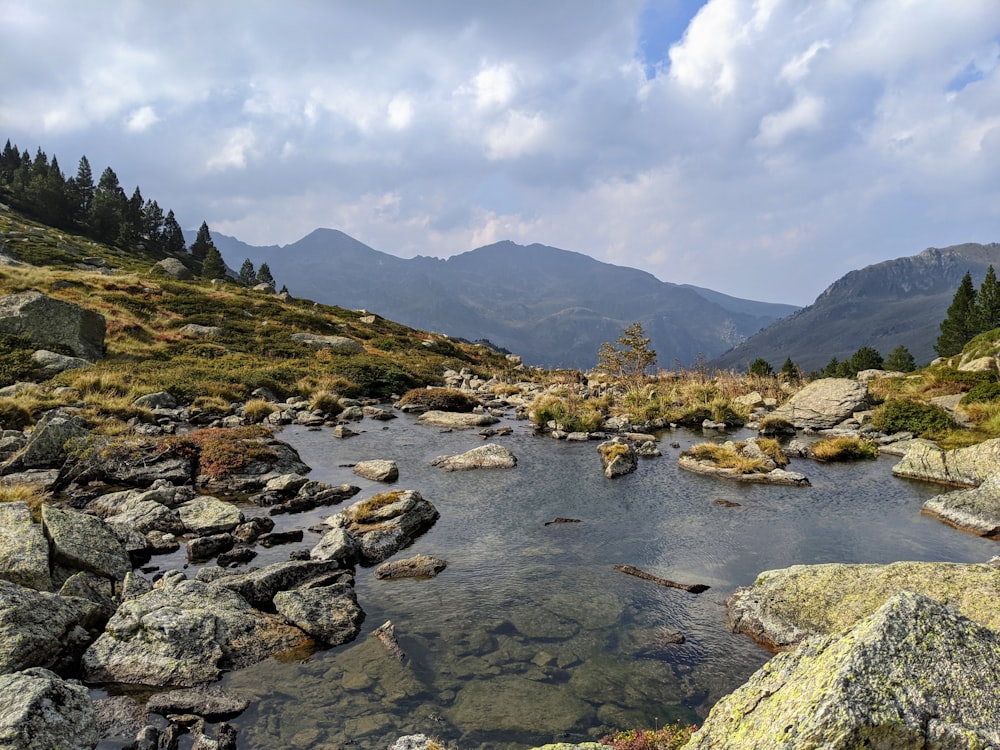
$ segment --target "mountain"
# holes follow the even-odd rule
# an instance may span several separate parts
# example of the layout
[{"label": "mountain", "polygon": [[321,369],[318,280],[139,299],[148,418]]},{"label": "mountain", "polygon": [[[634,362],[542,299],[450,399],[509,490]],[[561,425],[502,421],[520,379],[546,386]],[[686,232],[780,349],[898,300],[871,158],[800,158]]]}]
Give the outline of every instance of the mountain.
[{"label": "mountain", "polygon": [[885,356],[898,345],[905,345],[919,364],[925,364],[935,357],[934,345],[940,332],[939,326],[964,274],[970,272],[977,289],[990,264],[1000,268],[1000,244],[967,243],[943,248],[929,248],[916,255],[889,260],[850,272],[829,286],[812,304],[774,323],[710,362],[715,368],[744,370],[757,357],[768,360],[777,370],[788,356],[806,372],[822,369],[832,358],[847,359],[862,346],[872,346]]},{"label": "mountain", "polygon": [[716,356],[797,307],[742,300],[708,290],[663,282],[643,271],[600,262],[582,254],[538,244],[524,246],[509,242],[494,243],[444,260],[421,256],[405,260],[376,250],[337,230],[319,229],[288,246],[254,247],[222,234],[212,237],[229,266],[238,268],[246,257],[256,265],[266,261],[279,285],[286,285],[292,294],[347,308],[363,308],[414,327],[471,340],[485,339],[522,356],[527,363],[551,367],[591,368],[601,342],[615,341],[627,324],[641,321],[663,368]]}]

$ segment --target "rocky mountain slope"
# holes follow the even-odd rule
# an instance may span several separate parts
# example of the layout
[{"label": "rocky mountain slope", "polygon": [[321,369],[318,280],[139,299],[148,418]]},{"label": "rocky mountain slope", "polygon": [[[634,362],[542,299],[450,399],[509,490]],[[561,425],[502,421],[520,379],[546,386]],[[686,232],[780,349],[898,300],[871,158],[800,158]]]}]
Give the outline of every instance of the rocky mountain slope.
[{"label": "rocky mountain slope", "polygon": [[970,272],[977,289],[990,264],[1000,268],[1000,244],[967,243],[943,248],[929,248],[916,255],[889,260],[850,272],[829,286],[813,304],[777,321],[713,360],[710,364],[725,369],[744,369],[756,358],[763,358],[777,368],[788,356],[806,372],[822,369],[832,358],[847,359],[861,346],[872,346],[885,355],[900,344],[906,346],[919,364],[926,364],[936,356],[933,346],[940,332],[939,326],[964,274]]},{"label": "rocky mountain slope", "polygon": [[662,282],[646,272],[599,262],[585,255],[538,244],[523,246],[508,241],[482,247],[445,260],[420,256],[407,260],[379,252],[337,230],[319,229],[290,246],[254,247],[219,234],[213,238],[230,267],[239,267],[244,258],[267,263],[279,284],[285,284],[293,294],[352,309],[365,308],[408,325],[471,340],[485,339],[522,356],[527,363],[553,367],[592,368],[601,342],[614,341],[626,325],[640,321],[658,354],[659,366],[689,365],[699,356],[715,357],[780,317],[795,311],[795,306],[740,300],[708,290]]}]

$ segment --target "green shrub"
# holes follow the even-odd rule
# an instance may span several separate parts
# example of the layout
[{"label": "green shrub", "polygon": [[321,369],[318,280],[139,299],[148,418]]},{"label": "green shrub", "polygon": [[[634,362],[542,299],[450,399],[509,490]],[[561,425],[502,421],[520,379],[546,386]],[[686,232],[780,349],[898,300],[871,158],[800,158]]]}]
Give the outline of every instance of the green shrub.
[{"label": "green shrub", "polygon": [[470,394],[455,388],[417,388],[406,392],[397,403],[401,406],[408,405],[423,406],[430,410],[466,413],[471,412],[480,404],[479,400]]},{"label": "green shrub", "polygon": [[875,429],[888,434],[906,431],[923,436],[954,429],[956,425],[951,416],[941,407],[916,401],[899,399],[888,401],[877,407],[872,414],[872,425]]},{"label": "green shrub", "polygon": [[599,430],[604,421],[604,415],[601,409],[601,403],[583,399],[579,396],[572,394],[562,397],[550,393],[542,395],[535,399],[531,407],[532,421],[537,427],[545,427],[550,422],[554,422],[563,430],[570,432],[593,432]]},{"label": "green shrub", "polygon": [[22,430],[33,423],[32,417],[29,411],[19,404],[9,399],[0,399],[0,429],[5,430]]},{"label": "green shrub", "polygon": [[403,367],[390,360],[370,355],[358,355],[339,362],[333,360],[330,364],[330,371],[334,374],[344,377],[353,384],[353,392],[344,394],[352,396],[367,396],[377,398],[386,398],[392,394],[404,392],[417,385],[417,379]]},{"label": "green shrub", "polygon": [[26,338],[4,335],[0,335],[0,388],[17,382],[31,379],[36,368],[31,356],[35,348]]},{"label": "green shrub", "polygon": [[977,402],[989,402],[997,400],[1000,396],[1000,382],[980,382],[973,386],[965,396],[960,400],[962,405]]}]

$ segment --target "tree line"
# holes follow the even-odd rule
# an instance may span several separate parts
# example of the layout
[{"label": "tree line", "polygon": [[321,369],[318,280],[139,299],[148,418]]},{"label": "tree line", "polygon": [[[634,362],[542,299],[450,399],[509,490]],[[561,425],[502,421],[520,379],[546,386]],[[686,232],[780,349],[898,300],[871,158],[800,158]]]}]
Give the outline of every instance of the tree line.
[{"label": "tree line", "polygon": [[994,268],[991,264],[977,292],[973,284],[970,272],[966,272],[940,325],[940,334],[935,345],[935,351],[942,357],[949,357],[961,352],[967,343],[977,335],[1000,327],[1000,288]]},{"label": "tree line", "polygon": [[[127,250],[140,250],[156,258],[174,257],[182,261],[194,272],[206,278],[227,278],[225,263],[211,238],[207,223],[203,222],[189,251],[180,226],[172,210],[164,211],[155,200],[144,198],[138,185],[129,197],[114,170],[108,165],[95,183],[91,164],[85,155],[80,158],[75,175],[67,177],[62,170],[56,156],[51,158],[39,147],[33,158],[26,149],[22,151],[8,139],[0,157],[0,189],[6,201],[18,211],[44,224],[87,237],[97,242]],[[256,272],[248,258],[237,278],[238,283],[249,285],[264,283],[274,286],[275,282],[265,262]]]}]

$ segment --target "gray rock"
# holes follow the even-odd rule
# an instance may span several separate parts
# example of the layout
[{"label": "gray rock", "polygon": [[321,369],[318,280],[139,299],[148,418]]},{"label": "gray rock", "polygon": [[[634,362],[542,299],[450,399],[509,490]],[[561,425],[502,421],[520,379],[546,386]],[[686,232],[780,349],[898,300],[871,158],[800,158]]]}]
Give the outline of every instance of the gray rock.
[{"label": "gray rock", "polygon": [[209,535],[233,531],[239,524],[243,523],[245,519],[239,508],[232,504],[209,496],[200,496],[177,507],[177,511],[184,526],[190,533],[198,535]]},{"label": "gray rock", "polygon": [[439,516],[437,510],[417,492],[412,490],[404,490],[378,494],[368,499],[353,504],[325,521],[331,526],[346,528],[360,541],[360,556],[364,562],[370,564],[382,562],[409,544],[419,535],[432,526]]},{"label": "gray rock", "polygon": [[375,578],[383,579],[414,578],[412,577],[427,578],[433,577],[446,568],[447,562],[439,558],[425,555],[417,555],[410,558],[383,563],[375,569]]},{"label": "gray rock", "polygon": [[358,342],[347,337],[331,335],[322,335],[306,333],[295,333],[290,336],[291,340],[305,343],[320,348],[347,353],[360,353],[364,351],[364,347]]},{"label": "gray rock", "polygon": [[49,569],[49,547],[40,526],[33,523],[28,505],[22,502],[0,503],[0,578],[30,588],[43,591],[50,591],[52,587]]},{"label": "gray rock", "polygon": [[389,482],[393,482],[398,480],[399,476],[398,465],[392,460],[374,459],[359,462],[352,469],[355,474],[372,481]]},{"label": "gray rock", "polygon": [[105,517],[105,522],[113,528],[120,530],[130,530],[143,534],[155,531],[164,533],[183,534],[186,528],[178,512],[154,500],[144,500],[138,499],[141,495],[133,498],[122,504],[118,513]]},{"label": "gray rock", "polygon": [[193,562],[204,562],[221,553],[231,550],[235,545],[235,540],[230,533],[220,533],[187,540],[187,558]]},{"label": "gray rock", "polygon": [[364,417],[364,412],[361,406],[347,406],[337,417],[342,421],[361,421]]},{"label": "gray rock", "polygon": [[101,614],[98,607],[86,600],[31,590],[6,581],[0,581],[0,673],[12,672],[36,666],[51,667],[57,663],[67,645],[67,635],[78,626],[89,628],[100,622]]},{"label": "gray rock", "polygon": [[464,413],[433,410],[422,413],[418,419],[423,424],[455,429],[460,429],[486,426],[500,422],[499,418],[487,413]]},{"label": "gray rock", "polygon": [[340,439],[343,439],[357,435],[359,433],[342,424],[338,424],[332,431],[333,437]]},{"label": "gray rock", "polygon": [[485,444],[476,448],[461,454],[449,456],[440,456],[432,460],[430,464],[446,471],[467,470],[489,468],[514,468],[517,464],[517,459],[511,451],[503,446],[495,444]]},{"label": "gray rock", "polygon": [[189,280],[193,278],[193,273],[179,260],[175,258],[166,258],[155,264],[151,269],[153,273],[161,273],[171,278],[181,280]]},{"label": "gray rock", "polygon": [[778,417],[786,420],[798,428],[826,429],[831,428],[852,416],[854,412],[870,408],[867,385],[856,380],[843,378],[824,378],[812,382],[794,395],[786,403],[773,410],[773,417]]},{"label": "gray rock", "polygon": [[274,606],[278,613],[317,640],[330,646],[335,646],[355,640],[365,615],[357,602],[353,586],[343,583],[319,588],[289,590],[278,592],[274,597]]},{"label": "gray rock", "polygon": [[131,563],[124,547],[112,530],[98,517],[45,504],[42,508],[42,525],[51,544],[52,558],[63,565],[78,570],[87,571],[116,580],[122,580],[131,569]]},{"label": "gray rock", "polygon": [[43,349],[39,349],[32,354],[32,359],[44,377],[50,378],[62,372],[70,370],[91,367],[93,363],[83,358],[67,356]]},{"label": "gray rock", "polygon": [[746,684],[715,704],[707,720],[685,748],[719,750],[765,748],[852,750],[856,748],[922,748],[959,749],[1000,746],[1000,634],[963,617],[958,611],[922,595],[901,591],[870,615],[840,634],[809,640],[792,653],[779,654],[762,667]]},{"label": "gray rock", "polygon": [[250,699],[239,693],[216,686],[201,687],[169,691],[155,694],[148,699],[147,707],[150,712],[162,715],[175,714],[193,714],[208,719],[218,719],[235,717],[247,709],[250,703]]},{"label": "gray rock", "polygon": [[992,537],[1000,535],[1000,473],[994,473],[986,478],[979,487],[946,493],[927,500],[923,506],[923,512],[936,517],[956,527],[978,535]]},{"label": "gray rock", "polygon": [[303,643],[303,633],[276,616],[257,611],[239,595],[223,587],[185,579],[180,576],[165,576],[152,592],[122,603],[107,625],[105,631],[83,655],[84,676],[90,681],[186,687],[215,682],[224,670],[240,668]]},{"label": "gray rock", "polygon": [[634,447],[626,440],[619,438],[614,438],[613,440],[601,443],[598,448],[604,475],[608,478],[615,478],[635,471],[638,466],[638,457]]},{"label": "gray rock", "polygon": [[320,482],[310,481],[303,485],[295,496],[270,508],[270,514],[275,515],[283,513],[297,513],[323,506],[337,504],[356,495],[361,489],[356,486],[347,484],[332,486]]},{"label": "gray rock", "polygon": [[179,332],[195,338],[203,339],[204,338],[215,338],[219,336],[223,333],[223,328],[216,326],[208,326],[193,324],[188,324],[179,328]]},{"label": "gray rock", "polygon": [[65,348],[77,357],[93,361],[104,357],[106,324],[104,317],[100,314],[77,305],[52,298],[35,291],[27,291],[14,294],[0,296],[0,333],[26,337],[40,348],[53,349]]},{"label": "gray rock", "polygon": [[994,605],[1000,586],[1000,570],[988,565],[918,562],[897,562],[886,565],[870,564],[840,564],[798,565],[761,573],[752,586],[737,589],[727,601],[729,627],[736,632],[745,634],[768,647],[779,649],[793,647],[809,636],[830,634],[853,625],[860,619],[871,614],[895,594],[903,590],[916,592],[954,606],[964,615],[990,628],[1000,629],[1000,612]]},{"label": "gray rock", "polygon": [[139,397],[133,401],[133,405],[138,407],[152,409],[175,409],[177,406],[176,398],[170,393],[165,391],[150,393]]},{"label": "gray rock", "polygon": [[335,528],[325,534],[310,552],[310,559],[324,561],[335,560],[347,565],[352,564],[360,552],[360,545],[356,537],[344,528]]},{"label": "gray rock", "polygon": [[258,570],[226,576],[217,581],[216,585],[234,592],[253,605],[259,607],[270,607],[275,596],[279,592],[300,587],[313,580],[341,570],[340,564],[335,560],[310,560],[306,561],[291,561],[272,564]]},{"label": "gray rock", "polygon": [[896,476],[970,487],[978,486],[1000,466],[1000,439],[994,438],[968,447],[951,450],[943,450],[930,441],[918,440],[909,441],[906,445],[906,452],[901,461],[893,467],[892,473]]},{"label": "gray rock", "polygon": [[285,474],[268,480],[264,489],[267,492],[274,492],[283,495],[294,495],[310,480],[299,474],[291,473],[293,474]]},{"label": "gray rock", "polygon": [[3,474],[31,469],[57,468],[63,464],[67,456],[67,444],[73,440],[81,440],[87,436],[89,432],[81,419],[62,410],[56,409],[48,412],[40,419],[33,429],[24,447],[13,456],[3,467]]},{"label": "gray rock", "polygon": [[0,750],[52,750],[56,748],[86,748],[95,746],[100,738],[95,711],[87,688],[77,683],[66,682],[50,671],[42,668],[33,668],[0,676]]},{"label": "gray rock", "polygon": [[390,746],[389,750],[436,750],[444,746],[443,744],[422,734],[404,736],[399,738]]}]

